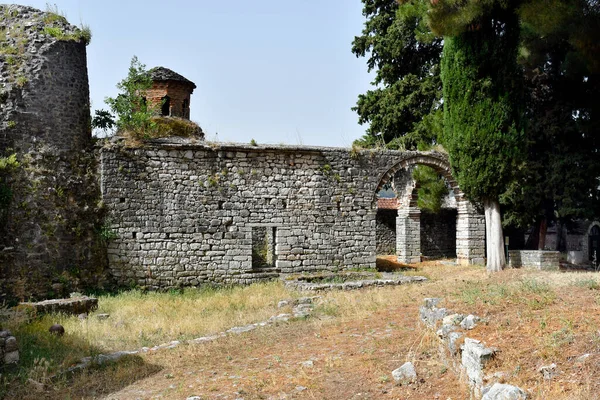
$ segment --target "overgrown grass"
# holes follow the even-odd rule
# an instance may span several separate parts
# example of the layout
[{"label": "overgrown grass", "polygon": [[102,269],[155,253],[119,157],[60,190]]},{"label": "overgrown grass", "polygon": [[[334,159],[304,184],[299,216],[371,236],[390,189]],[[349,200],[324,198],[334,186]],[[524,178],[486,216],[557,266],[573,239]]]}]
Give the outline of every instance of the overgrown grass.
[{"label": "overgrown grass", "polygon": [[[238,286],[220,288],[210,287],[162,293],[133,290],[114,295],[99,296],[99,309],[83,321],[76,316],[57,314],[46,315],[30,322],[23,317],[10,320],[2,324],[18,338],[21,350],[21,359],[18,370],[12,371],[7,380],[25,382],[34,375],[39,376],[42,369],[47,377],[74,364],[83,357],[119,350],[131,350],[157,345],[173,340],[185,340],[220,332],[236,326],[262,321],[281,312],[277,307],[278,300],[298,296],[285,289],[280,281],[242,287]],[[55,323],[63,325],[66,333],[63,337],[52,336],[47,329]],[[96,318],[99,313],[109,313],[110,318],[103,320]]]},{"label": "overgrown grass", "polygon": [[529,308],[536,309],[541,308],[550,304],[555,300],[556,294],[550,285],[544,282],[529,278],[519,280],[506,283],[502,282],[485,283],[481,281],[466,283],[458,287],[454,294],[464,302],[469,305],[490,305],[494,306],[507,301],[515,301],[528,306]]},{"label": "overgrown grass", "polygon": [[167,117],[155,116],[151,117],[148,125],[136,130],[130,130],[118,132],[118,134],[124,137],[128,140],[128,144],[134,146],[140,145],[143,141],[147,140],[170,137],[174,137],[197,138],[202,139],[204,135],[199,125],[192,121],[186,119],[175,117]]},{"label": "overgrown grass", "polygon": [[[114,296],[100,296],[98,310],[82,321],[75,316],[57,314],[44,316],[33,324],[29,325],[18,324],[10,328],[17,333],[24,333],[31,336],[38,332],[43,338],[48,327],[55,323],[63,325],[67,333],[64,338],[71,338],[92,344],[99,349],[106,351],[133,349],[160,344],[166,341],[189,339],[222,331],[234,326],[241,325],[263,320],[277,313],[277,301],[292,296],[279,281],[240,287],[187,289],[181,292],[177,291],[163,293],[135,290],[124,292]],[[100,320],[95,316],[101,313],[111,314],[107,320]]]}]

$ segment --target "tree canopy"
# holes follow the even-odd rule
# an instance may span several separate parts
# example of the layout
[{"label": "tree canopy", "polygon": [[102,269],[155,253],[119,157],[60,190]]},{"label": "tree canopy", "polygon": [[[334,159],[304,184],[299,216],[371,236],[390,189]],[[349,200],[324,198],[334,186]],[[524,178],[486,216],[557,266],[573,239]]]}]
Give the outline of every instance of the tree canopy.
[{"label": "tree canopy", "polygon": [[[366,56],[369,69],[376,71],[375,88],[360,97],[356,107],[360,122],[370,124],[364,137],[357,142],[362,145],[375,145],[378,140],[393,148],[415,148],[420,144],[444,141],[454,162],[460,185],[474,199],[489,196],[501,199],[506,223],[525,228],[541,221],[567,222],[576,217],[599,217],[600,155],[598,111],[600,56],[600,3],[596,0],[449,0],[422,1],[363,0],[366,21],[362,36],[355,37],[352,51],[358,56]],[[439,78],[442,38],[445,37],[446,48],[444,57],[469,64],[461,54],[477,59],[463,71],[455,65],[456,92],[446,87],[443,97]],[[463,97],[464,103],[456,109],[456,98],[442,121],[440,103],[445,105],[450,94]],[[463,138],[451,144],[449,132],[458,130],[461,119],[467,128]],[[510,54],[506,53],[508,41],[500,35],[485,37],[484,32],[507,33],[511,34]],[[461,80],[470,80],[469,73],[479,77],[461,90]],[[466,150],[473,155],[459,162],[457,152]],[[478,129],[505,133],[497,134],[475,136]],[[479,35],[479,45],[470,39]],[[487,95],[489,103],[480,102]],[[508,17],[512,18],[509,33]]]},{"label": "tree canopy", "polygon": [[439,76],[439,63],[442,47],[442,39],[432,34],[425,20],[428,2],[424,0],[412,0],[399,3],[395,0],[363,0],[364,5],[363,14],[367,19],[361,36],[354,37],[352,52],[358,57],[367,57],[367,65],[370,71],[375,71],[374,88],[359,96],[357,106],[353,108],[358,114],[360,124],[369,124],[364,136],[355,143],[366,147],[372,147],[378,144],[384,144],[391,148],[416,149],[419,144],[429,145],[435,142],[441,116],[440,100],[441,96],[441,82]]}]

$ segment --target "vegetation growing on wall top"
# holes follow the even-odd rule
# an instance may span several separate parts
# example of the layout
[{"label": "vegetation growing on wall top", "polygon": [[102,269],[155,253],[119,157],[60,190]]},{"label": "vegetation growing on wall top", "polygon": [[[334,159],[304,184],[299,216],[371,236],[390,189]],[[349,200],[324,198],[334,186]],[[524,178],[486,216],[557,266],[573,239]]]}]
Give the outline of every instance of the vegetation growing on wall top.
[{"label": "vegetation growing on wall top", "polygon": [[109,97],[105,99],[116,118],[115,122],[111,113],[105,110],[96,110],[95,115],[92,121],[93,127],[107,131],[115,126],[118,135],[136,141],[175,136],[180,137],[202,137],[202,129],[195,123],[185,119],[174,117],[162,117],[158,115],[158,110],[150,107],[145,100],[144,94],[152,85],[152,80],[145,66],[134,56],[131,61],[127,77],[117,84],[120,93],[114,98]]}]

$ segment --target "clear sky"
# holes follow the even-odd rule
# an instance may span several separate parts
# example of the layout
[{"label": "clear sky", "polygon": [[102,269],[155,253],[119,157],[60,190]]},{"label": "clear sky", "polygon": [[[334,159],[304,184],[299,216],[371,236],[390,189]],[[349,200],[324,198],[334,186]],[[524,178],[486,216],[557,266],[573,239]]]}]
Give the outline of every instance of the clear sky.
[{"label": "clear sky", "polygon": [[[360,0],[312,0],[296,1],[274,0],[210,0],[117,1],[113,0],[55,0],[56,5],[74,25],[82,23],[90,26],[93,36],[88,52],[88,62],[92,109],[105,108],[104,97],[117,95],[116,83],[126,76],[131,57],[135,55],[149,68],[160,65],[172,69],[196,83],[197,87],[191,99],[191,118],[202,126],[208,140],[247,142],[254,139],[259,143],[347,146],[364,133],[365,126],[359,126],[357,115],[350,108],[355,105],[358,94],[366,92],[373,77],[368,74],[365,60],[356,58],[351,52],[351,41],[363,28],[362,4]],[[45,10],[47,0],[17,1],[21,4]]]}]

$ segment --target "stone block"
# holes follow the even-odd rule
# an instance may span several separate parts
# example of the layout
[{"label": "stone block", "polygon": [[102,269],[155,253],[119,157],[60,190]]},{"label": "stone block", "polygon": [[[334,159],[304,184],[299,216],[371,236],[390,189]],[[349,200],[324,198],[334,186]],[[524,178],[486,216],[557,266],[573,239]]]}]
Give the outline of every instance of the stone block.
[{"label": "stone block", "polygon": [[[19,308],[32,309],[38,314],[57,313],[63,313],[73,315],[78,315],[84,313],[89,313],[97,309],[98,305],[98,299],[84,296],[75,298],[63,299],[47,300],[35,303],[29,302],[23,302],[19,304]],[[144,277],[145,273],[141,276]]]}]

